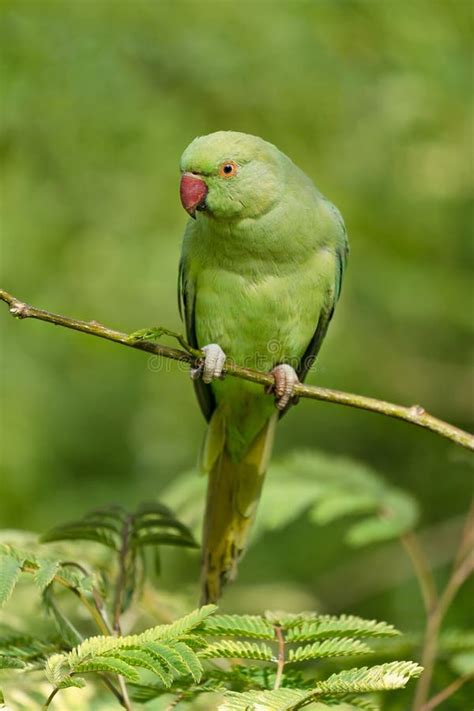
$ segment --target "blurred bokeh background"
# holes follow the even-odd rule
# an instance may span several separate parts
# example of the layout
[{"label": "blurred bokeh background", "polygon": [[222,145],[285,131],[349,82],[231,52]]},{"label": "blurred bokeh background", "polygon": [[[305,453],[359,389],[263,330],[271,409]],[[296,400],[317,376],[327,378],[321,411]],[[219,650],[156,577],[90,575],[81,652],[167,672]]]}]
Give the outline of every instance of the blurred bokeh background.
[{"label": "blurred bokeh background", "polygon": [[[178,202],[179,156],[194,136],[224,128],[260,134],[293,158],[340,209],[347,224],[351,246],[350,262],[336,316],[309,381],[407,404],[420,403],[431,412],[464,428],[472,424],[472,377],[470,354],[473,296],[469,270],[472,245],[471,183],[472,179],[472,3],[468,0],[366,0],[262,2],[115,0],[2,0],[0,153],[2,166],[1,285],[19,298],[46,309],[130,331],[158,324],[180,330],[176,296],[177,268],[186,216]],[[158,496],[195,464],[205,426],[184,369],[167,363],[159,371],[146,355],[42,323],[13,321],[5,308],[0,314],[2,341],[2,387],[0,525],[38,531],[111,500],[130,505]],[[234,609],[309,608],[377,615],[405,628],[422,626],[420,600],[408,569],[393,548],[355,552],[341,543],[337,527],[319,529],[302,512],[295,521],[258,539],[241,567],[241,576],[224,603]],[[360,460],[420,500],[427,541],[441,541],[448,549],[437,570],[441,578],[473,485],[468,453],[435,435],[386,418],[324,403],[303,402],[280,423],[275,458],[303,448]],[[196,598],[197,556],[184,553],[164,567],[163,587],[185,586],[190,600]],[[451,614],[461,624],[470,609],[466,592]]]}]

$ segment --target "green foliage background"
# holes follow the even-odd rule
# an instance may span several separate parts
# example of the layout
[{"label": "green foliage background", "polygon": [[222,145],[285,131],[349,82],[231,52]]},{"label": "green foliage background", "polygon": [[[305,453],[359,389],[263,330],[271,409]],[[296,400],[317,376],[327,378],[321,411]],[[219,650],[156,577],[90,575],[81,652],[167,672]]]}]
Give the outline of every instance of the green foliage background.
[{"label": "green foliage background", "polygon": [[[468,359],[473,297],[468,273],[471,254],[472,106],[472,4],[467,0],[347,0],[234,2],[166,0],[1,0],[0,39],[2,47],[0,137],[2,172],[2,286],[34,305],[130,331],[158,324],[177,329],[176,276],[185,216],[178,199],[178,159],[194,136],[225,128],[261,134],[291,156],[341,209],[350,234],[351,254],[342,299],[310,382],[408,403],[420,402],[433,413],[465,428],[472,424],[472,376]],[[142,354],[36,322],[15,323],[5,311],[0,317],[3,343],[0,506],[0,526],[40,530],[108,501],[133,504],[158,495],[195,463],[204,428],[187,375],[177,365],[156,363]],[[357,555],[342,544],[337,525],[319,530],[303,513],[295,523],[258,539],[226,600],[231,607],[259,611],[266,607],[309,608],[377,615],[405,629],[421,625],[419,596],[392,548]],[[439,536],[467,506],[472,472],[466,452],[430,434],[388,419],[322,403],[302,402],[279,426],[275,456],[304,447],[363,460],[421,500],[424,524]],[[163,586],[188,585],[190,599],[196,599],[197,556],[183,551],[181,560],[164,562]],[[453,613],[454,623],[464,620],[469,598],[465,592]],[[354,560],[366,587],[348,585]]]}]

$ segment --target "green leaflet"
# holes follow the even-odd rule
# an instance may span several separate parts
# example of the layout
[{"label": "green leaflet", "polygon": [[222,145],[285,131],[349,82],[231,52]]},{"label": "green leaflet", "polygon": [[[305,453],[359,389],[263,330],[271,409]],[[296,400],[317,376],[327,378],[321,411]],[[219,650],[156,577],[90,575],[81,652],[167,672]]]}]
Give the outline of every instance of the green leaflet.
[{"label": "green leaflet", "polygon": [[69,672],[67,664],[67,656],[64,654],[54,654],[47,659],[45,665],[45,674],[47,679],[54,687],[58,687],[64,678],[68,676]]},{"label": "green leaflet", "polygon": [[15,656],[8,656],[0,654],[0,669],[14,668],[19,669],[23,668],[25,665],[23,661],[19,658]]},{"label": "green leaflet", "polygon": [[202,666],[199,659],[193,650],[183,642],[178,641],[171,644],[171,648],[179,654],[188,672],[197,683],[200,679],[202,674]]},{"label": "green leaflet", "polygon": [[134,667],[119,657],[98,656],[96,657],[92,657],[82,662],[75,667],[74,673],[82,673],[94,671],[100,671],[116,673],[133,682],[139,682],[140,676]]},{"label": "green leaflet", "polygon": [[195,651],[184,640],[191,631],[202,623],[204,619],[216,609],[212,604],[197,610],[169,625],[161,625],[148,630],[141,634],[121,637],[109,636],[97,636],[89,638],[67,653],[52,656],[46,663],[45,672],[50,682],[57,687],[69,683],[72,674],[79,674],[95,671],[108,671],[120,674],[130,681],[138,682],[141,678],[136,669],[140,668],[155,673],[165,685],[171,685],[173,677],[190,676],[197,682],[201,679],[202,665]]},{"label": "green leaflet", "polygon": [[219,707],[219,711],[292,711],[296,706],[303,707],[314,701],[334,705],[335,696],[342,696],[341,701],[353,708],[372,710],[378,708],[371,700],[352,698],[346,695],[351,694],[402,688],[408,682],[410,678],[418,676],[423,669],[413,662],[394,662],[369,668],[347,670],[331,676],[325,681],[318,682],[314,689],[308,692],[296,689],[288,689],[282,688],[277,691],[251,691],[242,693],[228,692],[225,701]]},{"label": "green leaflet", "polygon": [[411,678],[419,676],[423,668],[414,662],[404,661],[397,661],[371,667],[356,668],[333,674],[327,680],[318,682],[315,690],[319,694],[336,694],[359,693],[399,689],[404,687]]},{"label": "green leaflet", "polygon": [[159,663],[153,655],[146,650],[140,649],[124,649],[114,654],[114,658],[122,660],[131,666],[135,666],[151,672],[160,679],[164,687],[168,687],[171,686],[174,677],[165,669],[163,665]]},{"label": "green leaflet", "polygon": [[208,617],[217,610],[217,606],[210,604],[202,607],[181,618],[175,622],[168,625],[161,625],[151,629],[143,633],[143,638],[152,640],[157,639],[163,641],[175,639],[186,634],[197,627]]},{"label": "green leaflet", "polygon": [[187,673],[188,668],[179,652],[172,645],[166,644],[161,644],[157,642],[143,642],[141,648],[151,655],[156,660],[166,666],[169,671],[169,675],[171,679],[175,676],[179,676]]},{"label": "green leaflet", "polygon": [[322,615],[309,620],[295,621],[285,635],[288,642],[308,641],[334,637],[340,637],[344,636],[360,638],[361,637],[386,637],[397,636],[401,633],[392,626],[386,623],[373,620],[368,620],[355,616],[342,615],[338,616]]},{"label": "green leaflet", "polygon": [[23,560],[6,555],[0,555],[0,606],[4,605],[10,597],[14,589],[22,570]]},{"label": "green leaflet", "polygon": [[87,513],[79,520],[64,523],[44,534],[41,540],[45,542],[64,540],[78,541],[83,540],[92,541],[103,545],[116,553],[119,570],[118,576],[124,581],[122,586],[121,607],[122,613],[130,605],[135,591],[143,582],[147,568],[146,558],[143,554],[146,546],[154,546],[155,560],[159,557],[159,545],[171,545],[179,547],[196,548],[198,545],[188,527],[178,520],[168,507],[158,502],[140,504],[137,510],[131,512],[118,505],[99,507]]},{"label": "green leaflet", "polygon": [[[43,592],[55,577],[60,577],[62,582],[71,588],[79,590],[82,592],[91,592],[95,581],[93,576],[86,575],[78,570],[62,565],[61,561],[57,559],[39,557],[30,552],[9,544],[0,544],[0,590],[2,586],[2,578],[3,572],[7,570],[7,563],[3,561],[7,558],[10,562],[10,575],[16,567],[14,561],[18,564],[26,569],[25,572],[33,573],[33,580]],[[16,584],[17,576],[14,580]],[[0,595],[0,605],[1,603],[1,593]]]},{"label": "green leaflet", "polygon": [[295,649],[290,649],[288,658],[288,662],[299,662],[314,659],[318,659],[342,656],[349,656],[372,653],[371,648],[366,644],[357,640],[342,638],[334,638],[299,647]]},{"label": "green leaflet", "polygon": [[118,546],[117,537],[114,535],[115,531],[114,527],[109,525],[108,522],[98,522],[74,521],[54,528],[41,537],[41,542],[50,542],[64,540],[71,540],[75,541],[84,540],[93,541],[104,545],[114,550],[118,551]]},{"label": "green leaflet", "polygon": [[217,707],[219,711],[285,711],[290,709],[305,697],[305,692],[299,690],[283,688],[275,691],[251,691],[243,693],[228,692],[225,701]]},{"label": "green leaflet", "polygon": [[236,658],[269,661],[275,661],[275,656],[272,650],[268,645],[255,643],[254,642],[226,640],[208,645],[205,649],[199,652],[199,656],[204,659],[215,658]]},{"label": "green leaflet", "polygon": [[46,657],[58,651],[59,647],[59,640],[56,638],[39,639],[26,634],[22,634],[11,632],[7,632],[4,636],[0,637],[0,656],[18,659],[20,662],[32,664],[44,661]]},{"label": "green leaflet", "polygon": [[214,615],[205,621],[201,629],[202,633],[219,636],[223,635],[228,636],[240,636],[260,639],[275,640],[275,631],[273,625],[268,621],[262,617],[255,615]]},{"label": "green leaflet", "polygon": [[38,567],[33,576],[34,580],[42,592],[52,582],[60,567],[59,561],[37,558]]}]

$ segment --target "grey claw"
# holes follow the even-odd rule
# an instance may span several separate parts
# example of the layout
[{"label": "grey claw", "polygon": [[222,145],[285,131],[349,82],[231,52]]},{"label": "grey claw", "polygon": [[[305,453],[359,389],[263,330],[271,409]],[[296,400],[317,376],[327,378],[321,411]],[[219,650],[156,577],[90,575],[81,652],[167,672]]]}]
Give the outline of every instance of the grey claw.
[{"label": "grey claw", "polygon": [[284,410],[288,405],[294,396],[294,391],[295,385],[299,383],[298,377],[294,369],[289,364],[280,364],[274,368],[271,372],[275,379],[275,383],[272,389],[276,397],[276,405],[279,410]]},{"label": "grey claw", "polygon": [[[217,344],[210,344],[203,347],[202,350],[204,354],[204,360],[199,373],[196,377],[202,376],[203,381],[207,384],[211,383],[213,380],[223,378],[223,372],[226,356],[221,347]],[[192,374],[191,377],[195,377]]]}]

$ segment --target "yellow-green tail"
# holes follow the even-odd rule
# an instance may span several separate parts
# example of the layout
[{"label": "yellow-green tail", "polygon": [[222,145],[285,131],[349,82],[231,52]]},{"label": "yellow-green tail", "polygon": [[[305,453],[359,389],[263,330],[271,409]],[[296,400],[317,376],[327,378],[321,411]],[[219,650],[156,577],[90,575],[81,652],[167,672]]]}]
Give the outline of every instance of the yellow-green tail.
[{"label": "yellow-green tail", "polygon": [[203,466],[209,476],[203,532],[202,578],[202,604],[219,601],[225,582],[235,579],[237,572],[237,564],[245,549],[255,515],[272,447],[274,430],[278,415],[272,415],[256,437],[240,461],[233,461],[227,450],[225,440],[225,421],[218,408],[211,420],[203,451]]}]

